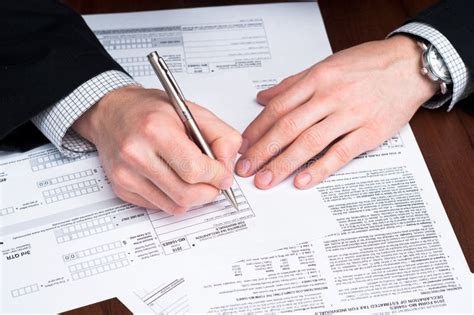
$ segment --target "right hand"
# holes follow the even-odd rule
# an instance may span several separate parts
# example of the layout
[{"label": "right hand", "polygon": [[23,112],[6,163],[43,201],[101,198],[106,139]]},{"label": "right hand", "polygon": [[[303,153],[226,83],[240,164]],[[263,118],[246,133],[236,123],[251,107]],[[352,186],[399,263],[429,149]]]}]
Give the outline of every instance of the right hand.
[{"label": "right hand", "polygon": [[209,111],[188,101],[188,105],[217,159],[214,160],[203,154],[196,144],[188,138],[184,125],[168,101],[166,93],[160,90],[130,86],[113,91],[106,95],[94,106],[79,118],[73,126],[74,130],[94,144],[97,148],[101,162],[108,177],[111,181],[114,192],[123,200],[143,207],[163,210],[171,214],[183,213],[191,207],[210,202],[216,198],[220,190],[230,188],[233,181],[232,172],[234,159],[241,145],[241,138],[238,132],[219,119]]}]

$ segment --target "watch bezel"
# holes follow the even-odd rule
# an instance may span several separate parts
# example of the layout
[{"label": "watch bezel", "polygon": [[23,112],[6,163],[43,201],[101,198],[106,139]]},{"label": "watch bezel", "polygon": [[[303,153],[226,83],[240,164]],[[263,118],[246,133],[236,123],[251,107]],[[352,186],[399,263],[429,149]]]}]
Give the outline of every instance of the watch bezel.
[{"label": "watch bezel", "polygon": [[[452,85],[452,79],[448,70],[449,78],[443,78],[437,75],[433,70],[429,61],[427,57],[428,52],[431,49],[437,49],[433,45],[425,43],[425,42],[420,40],[417,43],[422,50],[421,58],[422,68],[420,69],[422,74],[432,81],[439,84],[440,88],[440,93],[444,95],[448,92],[448,85]],[[443,65],[446,66],[446,64]]]},{"label": "watch bezel", "polygon": [[444,64],[443,66],[448,74],[447,76],[443,74],[439,73],[439,71],[432,66],[429,58],[430,54],[436,54],[440,55],[439,53],[433,45],[429,45],[427,49],[423,54],[425,63],[428,69],[430,74],[435,77],[436,81],[442,81],[448,84],[451,83],[451,76],[449,75],[449,71],[446,65]]}]

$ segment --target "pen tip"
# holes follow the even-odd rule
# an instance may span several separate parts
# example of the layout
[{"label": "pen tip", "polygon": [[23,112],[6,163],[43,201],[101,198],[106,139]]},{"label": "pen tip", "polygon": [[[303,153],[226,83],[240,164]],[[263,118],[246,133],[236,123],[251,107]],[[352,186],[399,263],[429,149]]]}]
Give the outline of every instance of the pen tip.
[{"label": "pen tip", "polygon": [[238,204],[236,200],[234,199],[235,200],[231,200],[231,203],[233,207],[237,210],[239,210]]},{"label": "pen tip", "polygon": [[239,210],[239,208],[238,203],[234,194],[231,188],[227,190],[223,191],[227,199],[233,207],[237,210]]}]

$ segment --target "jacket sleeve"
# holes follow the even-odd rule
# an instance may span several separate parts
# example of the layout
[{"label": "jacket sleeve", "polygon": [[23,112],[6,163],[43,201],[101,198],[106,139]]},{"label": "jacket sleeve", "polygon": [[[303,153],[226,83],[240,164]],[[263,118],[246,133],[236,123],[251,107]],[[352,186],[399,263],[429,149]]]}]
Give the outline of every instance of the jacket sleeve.
[{"label": "jacket sleeve", "polygon": [[79,14],[57,0],[1,0],[0,5],[0,104],[2,111],[0,118],[0,149],[21,147],[28,147],[28,143],[35,144],[43,139],[38,133],[25,138],[26,133],[33,130],[30,119],[66,96],[83,83],[103,72],[111,70],[124,71],[105,50]]},{"label": "jacket sleeve", "polygon": [[470,71],[474,71],[474,46],[472,41],[474,38],[474,0],[444,0],[422,12],[411,20],[423,23],[430,25],[447,37],[453,46],[457,51]]}]

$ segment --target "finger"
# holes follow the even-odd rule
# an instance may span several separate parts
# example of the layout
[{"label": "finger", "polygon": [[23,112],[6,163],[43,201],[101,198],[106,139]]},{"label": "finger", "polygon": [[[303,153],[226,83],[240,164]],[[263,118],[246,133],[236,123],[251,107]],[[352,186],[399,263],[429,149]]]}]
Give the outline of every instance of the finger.
[{"label": "finger", "polygon": [[115,188],[115,192],[118,197],[124,201],[135,205],[141,207],[149,209],[157,210],[161,210],[160,208],[146,200],[137,194],[129,192],[120,188]]},{"label": "finger", "polygon": [[238,151],[242,144],[242,138],[239,132],[213,114],[213,113],[195,104],[190,104],[192,112],[196,113],[195,118],[206,140],[209,144],[216,158],[232,173],[233,168],[233,163]]},{"label": "finger", "polygon": [[322,151],[332,142],[339,137],[353,130],[359,126],[359,122],[342,114],[335,114],[328,117],[304,132],[283,152],[255,175],[255,185],[261,189],[267,189],[272,187],[279,183],[289,176],[306,162]]},{"label": "finger", "polygon": [[222,163],[203,154],[196,144],[180,129],[172,124],[163,130],[159,140],[157,139],[155,146],[158,155],[162,157],[166,162],[182,180],[190,184],[205,183],[220,189],[228,189],[232,184],[233,179],[230,171],[226,169]]},{"label": "finger", "polygon": [[[182,213],[186,211],[186,208],[179,205],[172,200],[164,193],[147,179],[128,169],[122,168],[116,168],[110,176],[113,183],[114,192],[121,198],[127,201],[131,202],[132,194],[136,195],[150,204],[151,204],[153,209],[160,209],[168,213],[173,214]],[[134,200],[138,201],[136,197]]]},{"label": "finger", "polygon": [[173,202],[182,207],[189,208],[207,203],[215,200],[220,191],[211,185],[200,183],[194,184],[190,184],[184,181],[175,173],[173,169],[157,156],[153,161],[150,162],[150,167],[144,175],[157,187],[167,195]]},{"label": "finger", "polygon": [[297,108],[283,117],[260,139],[240,157],[236,170],[240,176],[250,176],[263,165],[269,161],[273,157],[278,154],[291,143],[304,131],[330,114],[333,110],[334,106],[322,103],[315,105],[316,100],[314,98],[305,104]]},{"label": "finger", "polygon": [[[302,78],[288,89],[273,98],[264,109],[257,117],[246,129],[243,133],[243,141],[247,144],[247,148],[251,146],[262,136],[282,117],[298,106],[305,103],[312,97],[314,90],[313,85]],[[245,153],[245,150],[240,150],[240,153]]]},{"label": "finger", "polygon": [[347,135],[336,143],[325,153],[323,157],[297,175],[294,180],[295,186],[300,189],[307,189],[312,187],[323,181],[328,177],[336,172],[353,159],[363,153],[376,147],[376,143],[369,139],[373,138],[365,129],[360,128]]},{"label": "finger", "polygon": [[261,91],[257,94],[257,101],[262,105],[267,105],[269,101],[277,95],[286,90],[293,85],[304,76],[305,76],[309,69],[290,76],[286,78],[276,85],[265,90]]}]

